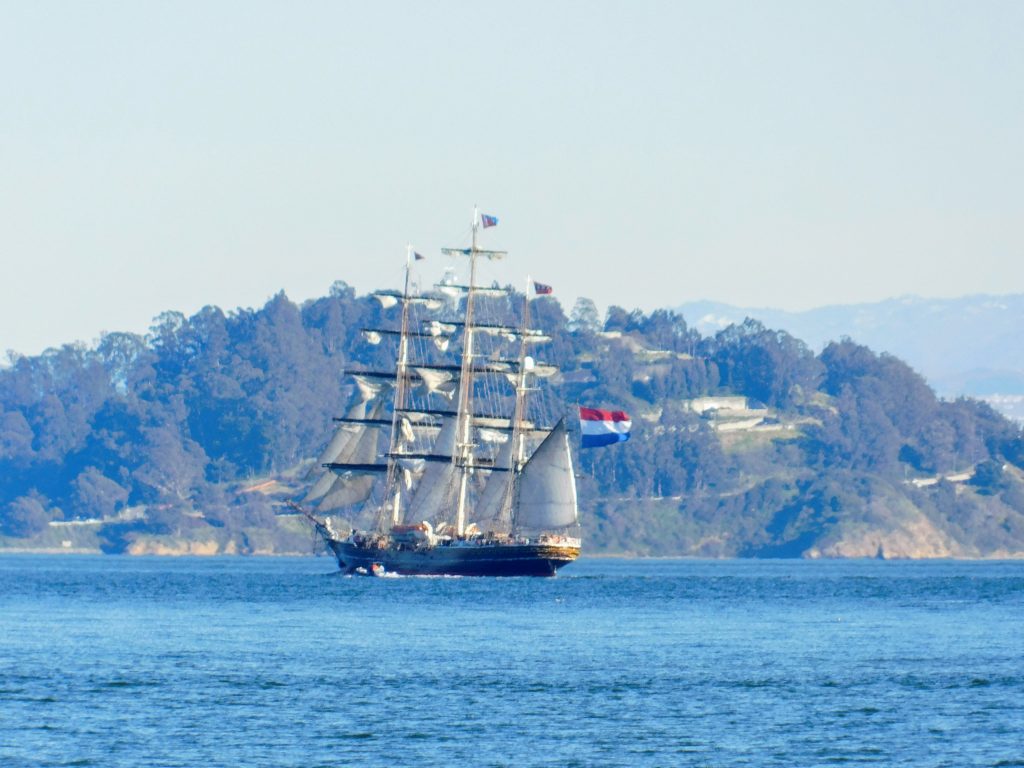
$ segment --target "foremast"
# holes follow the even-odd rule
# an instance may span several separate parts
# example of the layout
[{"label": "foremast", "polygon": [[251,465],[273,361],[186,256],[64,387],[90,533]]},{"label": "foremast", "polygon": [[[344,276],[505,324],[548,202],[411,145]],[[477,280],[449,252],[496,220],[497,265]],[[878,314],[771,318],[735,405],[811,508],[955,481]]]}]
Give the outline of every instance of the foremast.
[{"label": "foremast", "polygon": [[390,517],[391,526],[397,525],[401,520],[401,511],[402,489],[400,480],[401,468],[396,456],[399,452],[400,428],[400,420],[405,409],[409,383],[408,371],[409,357],[409,339],[410,275],[414,253],[411,246],[407,246],[407,256],[402,301],[399,335],[399,351],[397,359],[393,409],[390,430],[385,487],[381,505],[377,518],[377,528],[382,530],[384,521]]}]

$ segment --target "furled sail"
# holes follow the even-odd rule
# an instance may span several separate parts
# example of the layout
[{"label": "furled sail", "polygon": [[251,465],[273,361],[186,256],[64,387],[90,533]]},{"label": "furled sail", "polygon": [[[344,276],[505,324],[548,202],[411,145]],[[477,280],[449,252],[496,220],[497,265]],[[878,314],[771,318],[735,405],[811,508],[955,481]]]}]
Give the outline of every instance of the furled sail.
[{"label": "furled sail", "polygon": [[510,288],[475,286],[471,288],[467,285],[458,285],[442,284],[435,287],[439,292],[448,297],[458,297],[471,291],[476,295],[497,297],[498,296],[505,296],[511,293]]},{"label": "furled sail", "polygon": [[405,296],[401,293],[392,291],[378,291],[371,295],[379,301],[383,309],[389,309],[395,306],[401,301],[406,301],[411,304],[417,304],[425,306],[428,310],[435,311],[439,309],[443,306],[443,302],[435,298],[428,296]]},{"label": "furled sail", "polygon": [[453,397],[457,386],[453,380],[454,376],[452,372],[434,369],[426,367],[416,367],[415,370],[421,379],[427,392],[432,393],[438,393],[449,399]]},{"label": "furled sail", "polygon": [[568,442],[568,435],[563,418],[540,445],[525,465],[519,477],[514,520],[517,528],[527,530],[545,530],[567,527],[578,523],[575,479]]},{"label": "furled sail", "polygon": [[392,382],[376,381],[372,380],[368,376],[353,375],[353,378],[356,382],[361,399],[365,402],[373,399],[379,395],[383,390],[392,386]]}]

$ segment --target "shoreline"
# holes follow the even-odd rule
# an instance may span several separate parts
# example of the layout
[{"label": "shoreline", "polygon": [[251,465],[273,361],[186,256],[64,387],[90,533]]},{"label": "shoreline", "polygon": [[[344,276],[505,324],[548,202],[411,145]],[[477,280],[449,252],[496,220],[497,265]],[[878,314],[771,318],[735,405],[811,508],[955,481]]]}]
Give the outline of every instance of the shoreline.
[{"label": "shoreline", "polygon": [[[646,555],[635,553],[602,553],[581,554],[581,559],[665,561],[734,561],[767,562],[773,561],[788,562],[800,561],[811,562],[819,561],[832,562],[996,562],[1018,562],[1024,560],[1024,552],[1016,553],[1001,552],[992,556],[964,557],[951,556],[886,558],[868,557],[801,557],[779,558],[735,557],[717,557],[682,555]],[[106,553],[98,549],[27,548],[0,547],[0,557],[7,555],[19,556],[56,555],[137,558],[170,558],[189,557],[207,559],[221,558],[227,559],[274,558],[312,558],[331,557],[326,553],[294,552],[270,552],[264,551],[249,553],[216,552],[212,553],[188,552],[160,552],[148,551],[136,553],[128,552]]]}]

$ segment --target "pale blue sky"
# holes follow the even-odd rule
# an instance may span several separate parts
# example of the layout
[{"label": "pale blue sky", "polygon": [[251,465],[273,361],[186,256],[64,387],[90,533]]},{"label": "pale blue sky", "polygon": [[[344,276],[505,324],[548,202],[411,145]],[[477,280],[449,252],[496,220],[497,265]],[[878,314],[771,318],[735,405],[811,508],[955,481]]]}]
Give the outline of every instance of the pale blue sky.
[{"label": "pale blue sky", "polygon": [[111,330],[143,330],[160,310],[260,305],[282,287],[295,301],[324,294],[336,278],[365,290],[398,284],[406,241],[444,267],[437,248],[463,242],[473,202],[502,219],[486,242],[512,252],[495,277],[519,283],[529,271],[570,305],[577,296],[648,309],[700,298],[793,309],[914,293],[927,296],[1024,292],[1024,2],[481,3],[49,2],[0,2],[0,348],[27,352]]}]

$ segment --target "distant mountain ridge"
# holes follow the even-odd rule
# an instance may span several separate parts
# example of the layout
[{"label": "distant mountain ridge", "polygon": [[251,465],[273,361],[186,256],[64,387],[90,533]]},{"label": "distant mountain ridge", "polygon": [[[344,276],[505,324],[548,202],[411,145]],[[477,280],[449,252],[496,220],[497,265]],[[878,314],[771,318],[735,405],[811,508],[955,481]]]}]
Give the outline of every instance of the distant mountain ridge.
[{"label": "distant mountain ridge", "polygon": [[675,308],[704,335],[714,333],[749,316],[763,322],[767,327],[783,329],[806,342],[814,351],[845,336],[878,351],[887,352],[901,358],[922,373],[941,397],[967,395],[984,398],[1008,415],[1024,419],[1024,346],[1019,337],[1024,328],[1024,294],[1002,295],[976,295],[945,299],[905,296],[876,302],[846,305],[828,305],[804,311],[790,311],[760,307],[742,307],[714,301],[689,302]]}]

